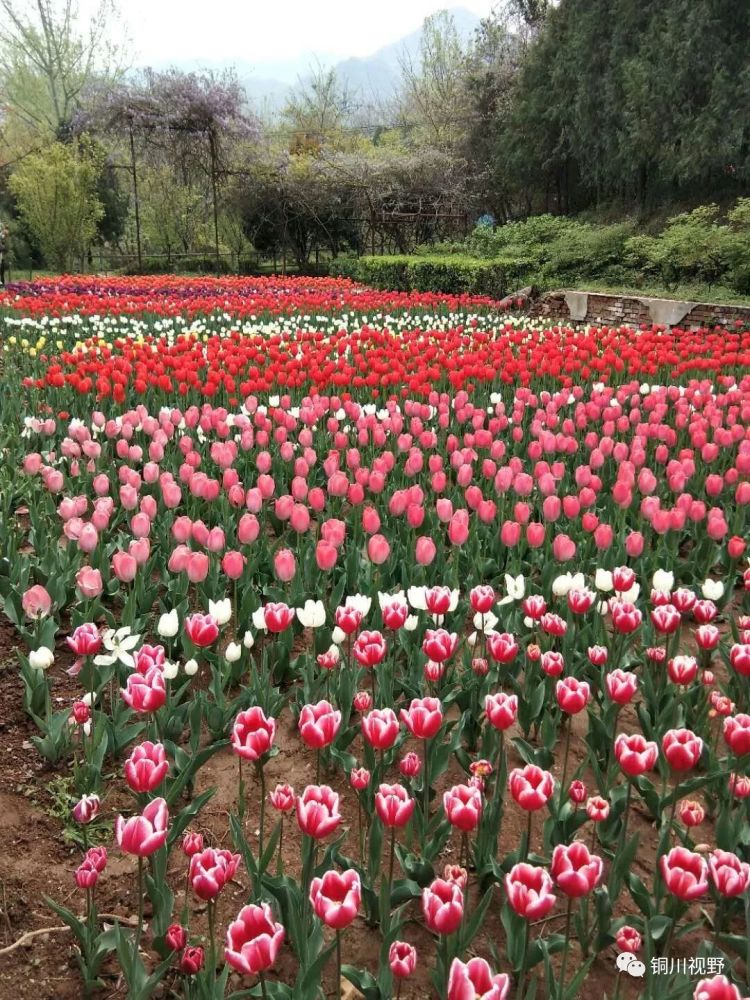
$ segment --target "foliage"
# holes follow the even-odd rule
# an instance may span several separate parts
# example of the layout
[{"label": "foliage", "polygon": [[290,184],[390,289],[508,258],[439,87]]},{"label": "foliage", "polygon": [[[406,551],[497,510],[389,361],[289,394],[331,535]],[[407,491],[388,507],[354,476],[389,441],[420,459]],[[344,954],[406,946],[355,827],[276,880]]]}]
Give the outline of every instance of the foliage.
[{"label": "foliage", "polygon": [[97,188],[102,166],[100,152],[89,143],[83,142],[76,145],[65,145],[55,142],[44,151],[28,156],[15,171],[10,181],[10,187],[17,201],[20,213],[37,240],[47,260],[64,272],[83,259],[96,233],[97,224],[103,215],[103,207],[97,195]]}]

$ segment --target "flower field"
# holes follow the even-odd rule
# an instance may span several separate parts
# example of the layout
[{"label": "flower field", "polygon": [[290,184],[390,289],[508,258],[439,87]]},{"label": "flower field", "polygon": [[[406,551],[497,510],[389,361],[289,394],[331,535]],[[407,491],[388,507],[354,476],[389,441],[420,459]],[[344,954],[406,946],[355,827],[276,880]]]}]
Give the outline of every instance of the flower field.
[{"label": "flower field", "polygon": [[19,997],[295,997],[569,1000],[607,997],[734,1000],[750,994],[750,572],[746,549],[750,500],[750,329],[547,327],[484,298],[377,292],[345,281],[278,277],[263,279],[67,278],[10,286],[0,296],[3,379],[0,484],[1,718],[8,753],[0,769],[0,825],[5,835],[0,993]]}]

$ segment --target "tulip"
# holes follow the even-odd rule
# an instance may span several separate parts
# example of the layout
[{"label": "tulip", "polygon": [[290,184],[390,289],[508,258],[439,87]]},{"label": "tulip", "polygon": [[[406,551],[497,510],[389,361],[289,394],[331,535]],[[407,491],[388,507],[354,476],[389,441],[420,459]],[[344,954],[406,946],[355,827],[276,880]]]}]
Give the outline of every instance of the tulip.
[{"label": "tulip", "polygon": [[288,549],[279,549],[274,556],[274,572],[277,578],[283,583],[291,582],[296,574],[296,560],[294,554]]},{"label": "tulip", "polygon": [[196,975],[203,967],[205,958],[203,948],[199,946],[189,946],[184,949],[180,958],[179,965],[179,970],[181,974],[188,976]]},{"label": "tulip", "polygon": [[203,648],[210,646],[218,637],[219,633],[218,625],[213,616],[196,613],[187,617],[184,624],[186,634],[192,643],[196,646]]},{"label": "tulip", "polygon": [[76,573],[76,584],[81,594],[85,599],[90,600],[99,596],[103,590],[103,583],[100,571],[89,567],[83,567]]},{"label": "tulip", "polygon": [[362,631],[358,636],[352,647],[353,656],[360,665],[367,668],[371,668],[381,663],[385,658],[387,647],[385,639],[379,631]]},{"label": "tulip", "polygon": [[399,724],[394,711],[389,708],[384,709],[374,709],[362,717],[361,726],[364,737],[373,748],[380,751],[385,751],[391,749],[395,743],[399,733]]},{"label": "tulip", "polygon": [[320,877],[313,878],[310,887],[309,896],[314,912],[325,925],[337,931],[348,927],[356,917],[361,904],[361,885],[359,875],[351,868],[340,874],[332,869]]},{"label": "tulip", "polygon": [[662,749],[666,759],[673,771],[684,772],[690,770],[695,767],[701,756],[703,748],[703,740],[688,729],[676,729],[667,731],[662,740]]},{"label": "tulip", "polygon": [[742,994],[739,988],[730,981],[727,976],[720,974],[709,978],[703,979],[697,983],[693,995],[693,1000],[743,1000]]},{"label": "tulip", "polygon": [[553,882],[548,872],[543,868],[524,863],[520,863],[513,866],[505,877],[505,890],[512,909],[526,920],[538,920],[546,916],[554,906],[556,898],[553,892]]},{"label": "tulip", "polygon": [[588,895],[600,881],[602,872],[602,861],[600,857],[590,854],[588,849],[581,841],[575,841],[569,845],[558,844],[554,849],[551,866],[551,874],[559,888],[568,896],[572,898]]},{"label": "tulip", "polygon": [[505,1000],[509,996],[511,981],[507,974],[493,974],[489,965],[483,958],[475,957],[464,963],[457,958],[453,959],[450,969],[446,1000]]},{"label": "tulip", "polygon": [[164,940],[167,947],[171,951],[181,951],[187,946],[188,934],[187,929],[179,924],[171,924],[168,928],[164,936]]},{"label": "tulip", "polygon": [[34,585],[25,591],[22,597],[22,608],[27,617],[32,618],[40,618],[49,615],[52,605],[52,600],[46,589],[40,585]]},{"label": "tulip", "polygon": [[302,833],[316,840],[324,838],[336,830],[342,819],[339,810],[339,796],[329,786],[307,785],[301,796],[297,796],[297,819],[299,827]]},{"label": "tulip", "polygon": [[697,899],[708,890],[708,865],[702,856],[683,847],[675,847],[659,859],[659,869],[667,889],[680,900],[689,901]]},{"label": "tulip", "polygon": [[530,812],[538,810],[544,807],[552,796],[554,788],[554,780],[551,774],[534,765],[529,764],[522,768],[516,768],[511,771],[508,780],[508,787],[514,800],[524,810]]},{"label": "tulip", "polygon": [[630,777],[638,776],[653,768],[658,758],[658,745],[654,742],[648,741],[640,734],[631,735],[619,734],[616,739],[614,748],[617,761],[623,773]]},{"label": "tulip", "polygon": [[234,723],[231,736],[232,748],[234,752],[242,758],[254,762],[259,761],[272,747],[276,731],[276,726],[274,718],[267,718],[260,706],[254,706],[238,714]]},{"label": "tulip", "polygon": [[269,904],[264,903],[260,905],[251,904],[243,907],[235,921],[231,922],[227,931],[224,955],[226,962],[239,973],[246,975],[262,975],[274,965],[285,936],[284,927],[274,920]]},{"label": "tulip", "polygon": [[200,852],[193,854],[191,858],[188,877],[193,890],[200,899],[207,901],[214,901],[226,883],[232,880],[237,870],[240,860],[240,854],[233,854],[227,850],[208,848]]},{"label": "tulip", "polygon": [[439,699],[431,697],[420,699],[413,699],[410,704],[409,709],[400,711],[401,719],[411,734],[415,739],[426,740],[434,738],[440,729],[443,719],[442,707]]},{"label": "tulip", "polygon": [[591,697],[589,684],[584,681],[579,681],[575,677],[569,676],[557,682],[555,691],[558,704],[562,710],[568,714],[576,714],[586,707]]},{"label": "tulip", "polygon": [[75,821],[82,825],[87,825],[93,821],[98,814],[100,807],[100,799],[98,795],[94,794],[82,796],[75,805],[72,810],[72,815]]},{"label": "tulip", "polygon": [[750,865],[742,861],[732,852],[721,850],[717,848],[709,855],[708,865],[711,878],[718,892],[725,897],[732,897],[744,894],[750,886]]},{"label": "tulip", "polygon": [[616,945],[621,952],[629,952],[636,955],[640,950],[642,946],[642,940],[641,936],[636,929],[628,925],[623,925],[617,932],[615,939]]},{"label": "tulip", "polygon": [[503,692],[485,696],[485,713],[490,724],[499,731],[503,732],[512,726],[516,720],[518,712],[518,697],[514,694],[509,695]]},{"label": "tulip", "polygon": [[144,674],[135,672],[128,677],[125,689],[121,689],[121,695],[126,704],[136,712],[144,714],[156,712],[166,701],[166,690],[164,676],[160,667],[154,665]]},{"label": "tulip", "polygon": [[638,685],[638,678],[634,673],[616,668],[605,675],[605,685],[610,698],[615,704],[621,706],[629,703],[635,695]]},{"label": "tulip", "polygon": [[308,747],[319,750],[331,744],[335,739],[341,724],[341,713],[335,710],[328,701],[322,700],[316,704],[306,705],[302,709],[298,721],[298,729],[303,740]]},{"label": "tulip", "polygon": [[694,827],[700,825],[703,821],[705,817],[705,810],[699,802],[687,799],[680,802],[678,809],[678,814],[681,821],[686,827]]},{"label": "tulip", "polygon": [[159,786],[166,776],[169,770],[169,764],[164,746],[159,743],[154,744],[150,741],[146,741],[134,748],[124,765],[125,778],[129,786],[134,792],[142,794],[152,792]]},{"label": "tulip", "polygon": [[440,879],[436,879],[422,891],[422,911],[427,928],[432,932],[443,936],[447,936],[455,932],[461,924],[463,919],[464,903],[463,892],[455,883]]},{"label": "tulip", "polygon": [[466,785],[458,785],[444,792],[443,801],[444,808],[449,822],[463,833],[467,833],[476,829],[480,821],[483,804],[482,795],[479,789]]},{"label": "tulip", "polygon": [[186,832],[183,837],[181,848],[183,852],[187,857],[191,857],[195,854],[203,850],[204,844],[202,835],[197,832]]},{"label": "tulip", "polygon": [[152,855],[166,843],[169,817],[166,801],[162,798],[156,798],[150,802],[139,816],[132,817],[126,821],[121,815],[116,818],[115,829],[116,841],[122,850],[141,859]]},{"label": "tulip", "polygon": [[415,804],[405,788],[399,784],[381,784],[375,797],[375,805],[376,811],[383,825],[392,828],[403,827],[408,823],[413,813]]},{"label": "tulip", "polygon": [[415,971],[417,960],[417,952],[415,947],[407,942],[396,940],[391,945],[389,951],[389,964],[392,975],[399,980],[408,978]]}]

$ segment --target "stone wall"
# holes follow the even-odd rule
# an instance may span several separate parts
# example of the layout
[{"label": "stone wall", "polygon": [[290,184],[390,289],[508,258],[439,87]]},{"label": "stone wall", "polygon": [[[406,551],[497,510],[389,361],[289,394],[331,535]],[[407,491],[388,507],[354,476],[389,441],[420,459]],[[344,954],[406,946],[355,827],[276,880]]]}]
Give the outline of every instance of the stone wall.
[{"label": "stone wall", "polygon": [[553,319],[613,325],[654,324],[670,326],[681,326],[692,329],[717,325],[733,325],[738,321],[750,326],[750,306],[702,303],[647,297],[641,297],[589,292],[558,290],[546,294],[533,304],[530,311],[532,315]]}]

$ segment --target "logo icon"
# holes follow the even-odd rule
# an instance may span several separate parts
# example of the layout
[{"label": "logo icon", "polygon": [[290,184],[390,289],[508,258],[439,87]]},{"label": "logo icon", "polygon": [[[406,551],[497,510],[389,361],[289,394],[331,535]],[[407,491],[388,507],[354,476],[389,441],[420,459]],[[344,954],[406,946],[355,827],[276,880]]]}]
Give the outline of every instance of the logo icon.
[{"label": "logo icon", "polygon": [[624,951],[617,955],[616,966],[620,972],[627,972],[631,977],[642,978],[645,974],[645,967],[644,963],[637,959],[636,955],[631,952]]}]

